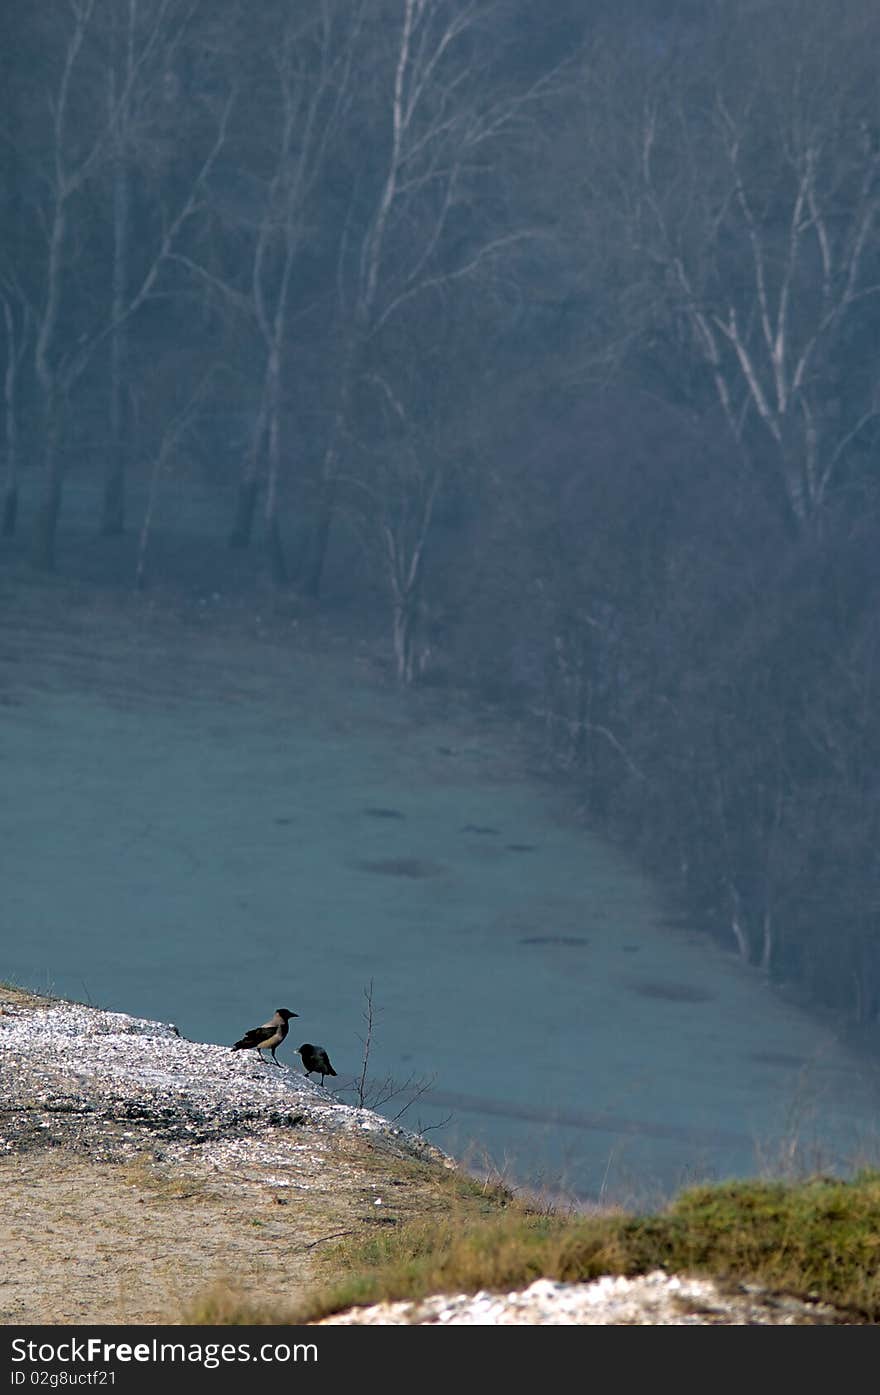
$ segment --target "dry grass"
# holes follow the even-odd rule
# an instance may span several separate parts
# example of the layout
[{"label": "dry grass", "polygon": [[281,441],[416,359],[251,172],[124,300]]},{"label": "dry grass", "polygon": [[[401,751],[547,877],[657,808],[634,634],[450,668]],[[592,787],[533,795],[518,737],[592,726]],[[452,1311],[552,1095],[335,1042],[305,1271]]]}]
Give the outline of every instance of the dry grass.
[{"label": "dry grass", "polygon": [[291,1304],[282,1300],[273,1303],[255,1299],[231,1282],[216,1281],[202,1296],[187,1304],[177,1321],[182,1325],[211,1326],[281,1326],[290,1325],[296,1321]]},{"label": "dry grass", "polygon": [[644,1216],[621,1213],[571,1218],[533,1211],[526,1203],[510,1200],[492,1215],[477,1218],[455,1208],[443,1219],[420,1220],[399,1231],[338,1247],[335,1258],[344,1275],[340,1281],[309,1296],[294,1312],[297,1322],[312,1320],[354,1305],[425,1297],[433,1293],[503,1292],[524,1287],[540,1276],[576,1283],[610,1273],[632,1276],[655,1269],[711,1276],[723,1282],[752,1282],[777,1292],[831,1304],[861,1322],[880,1323],[880,1173],[866,1173],[850,1182],[820,1177],[796,1184],[746,1181],[686,1190],[663,1212]]}]

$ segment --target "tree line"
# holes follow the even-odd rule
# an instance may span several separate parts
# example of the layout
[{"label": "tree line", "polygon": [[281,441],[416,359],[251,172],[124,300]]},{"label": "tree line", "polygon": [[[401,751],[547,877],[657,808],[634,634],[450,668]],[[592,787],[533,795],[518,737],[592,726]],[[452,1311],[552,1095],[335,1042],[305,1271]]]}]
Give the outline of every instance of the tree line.
[{"label": "tree line", "polygon": [[878,912],[878,511],[880,115],[877,84],[880,24],[869,0],[759,0],[585,5],[559,0],[550,15],[520,0],[110,0],[61,0],[8,15],[2,51],[4,229],[0,249],[4,426],[2,532],[9,549],[26,524],[33,565],[54,568],[68,480],[101,477],[98,534],[139,531],[137,585],[149,583],[149,534],[163,478],[192,468],[227,511],[219,548],[259,550],[271,583],[319,601],[334,557],[383,596],[394,669],[401,682],[461,682],[540,726],[597,824],[621,832],[743,959],[867,1030],[880,1016]]}]

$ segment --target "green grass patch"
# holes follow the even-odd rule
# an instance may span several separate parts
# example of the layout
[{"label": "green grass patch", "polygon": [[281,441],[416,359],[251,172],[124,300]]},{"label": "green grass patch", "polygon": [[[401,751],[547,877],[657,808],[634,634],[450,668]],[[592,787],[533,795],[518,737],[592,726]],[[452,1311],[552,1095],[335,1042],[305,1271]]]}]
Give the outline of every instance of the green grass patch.
[{"label": "green grass patch", "polygon": [[539,1277],[582,1282],[610,1273],[631,1276],[656,1269],[709,1276],[726,1283],[750,1282],[776,1292],[832,1304],[856,1320],[880,1322],[880,1172],[869,1172],[848,1181],[820,1177],[798,1183],[738,1181],[686,1190],[663,1212],[643,1216],[624,1213],[568,1217],[532,1211],[527,1204],[511,1200],[492,1215],[477,1217],[454,1210],[442,1219],[416,1221],[362,1241],[338,1246],[335,1256],[342,1279],[317,1293],[293,1315],[293,1322],[308,1321],[354,1305],[424,1297],[432,1293],[501,1292],[523,1287]]}]

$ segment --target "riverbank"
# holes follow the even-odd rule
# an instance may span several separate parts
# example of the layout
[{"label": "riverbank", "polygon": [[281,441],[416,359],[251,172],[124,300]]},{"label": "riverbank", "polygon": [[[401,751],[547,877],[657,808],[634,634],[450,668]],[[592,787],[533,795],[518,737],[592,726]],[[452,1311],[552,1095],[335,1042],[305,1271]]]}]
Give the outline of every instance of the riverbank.
[{"label": "riverbank", "polygon": [[[176,1027],[0,986],[0,1245],[5,1258],[0,1323],[9,1325],[288,1323],[308,1307],[312,1290],[339,1282],[356,1245],[381,1231],[440,1221],[461,1229],[502,1214],[511,1197],[468,1179],[440,1149],[370,1110],[352,1108],[286,1066],[277,1070],[249,1054],[183,1039]],[[324,1323],[448,1325],[832,1325],[857,1321],[825,1303],[772,1293],[761,1286],[653,1271],[640,1276],[608,1275],[588,1284],[539,1281],[512,1292],[440,1295],[419,1302],[360,1307],[326,1317]]]},{"label": "riverbank", "polygon": [[[3,1324],[178,1323],[198,1309],[226,1310],[258,1303],[266,1313],[289,1313],[313,1286],[330,1278],[325,1253],[340,1235],[365,1235],[450,1205],[454,1164],[442,1151],[369,1110],[352,1109],[291,1068],[263,1063],[252,1054],[183,1039],[172,1026],[31,994],[5,985],[0,990],[0,1172],[4,1268],[0,1320]],[[267,1266],[275,1276],[267,1295]]]}]

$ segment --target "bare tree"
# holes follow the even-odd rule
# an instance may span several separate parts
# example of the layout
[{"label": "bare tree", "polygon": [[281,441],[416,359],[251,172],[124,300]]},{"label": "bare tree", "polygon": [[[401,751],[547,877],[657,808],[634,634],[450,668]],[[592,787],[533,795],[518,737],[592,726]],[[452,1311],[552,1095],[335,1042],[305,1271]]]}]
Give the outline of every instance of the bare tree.
[{"label": "bare tree", "polygon": [[[287,579],[278,515],[279,489],[284,462],[294,451],[284,440],[284,399],[290,389],[294,274],[303,246],[313,229],[316,216],[312,204],[345,111],[352,100],[351,71],[357,49],[363,6],[346,0],[322,0],[319,5],[291,6],[283,19],[283,30],[275,42],[269,63],[275,81],[277,110],[273,164],[259,201],[259,213],[244,220],[251,239],[249,285],[241,289],[232,278],[220,279],[207,268],[197,268],[226,301],[255,326],[260,348],[259,399],[238,490],[235,519],[229,545],[244,548],[250,541],[257,496],[262,481],[265,485],[264,516],[273,576],[279,583]],[[266,94],[262,87],[257,95],[265,108]]]},{"label": "bare tree", "polygon": [[[408,685],[426,668],[430,655],[426,647],[420,647],[420,624],[423,606],[422,591],[425,549],[430,531],[444,464],[442,460],[430,461],[429,447],[421,451],[408,442],[402,449],[413,467],[397,480],[398,490],[385,489],[380,503],[378,517],[385,569],[391,598],[392,616],[392,640],[397,680]],[[425,470],[426,456],[430,462]]]},{"label": "bare tree", "polygon": [[[164,37],[178,0],[154,0],[146,27],[138,39],[138,49],[108,86],[113,98],[103,115],[91,102],[94,75],[107,71],[102,41],[104,16],[99,0],[69,0],[69,22],[53,55],[58,59],[47,75],[51,127],[48,159],[42,172],[45,198],[34,212],[47,237],[40,285],[35,301],[34,369],[42,401],[44,486],[34,540],[34,562],[42,568],[52,569],[64,474],[60,445],[65,404],[100,344],[115,336],[154,292],[159,274],[185,226],[199,210],[205,183],[225,139],[232,98],[208,101],[205,144],[173,209],[168,211],[133,283],[126,286],[124,251],[127,243],[123,198],[118,180],[114,225],[116,254],[111,295],[97,306],[77,292],[73,274],[86,237],[85,192],[114,158],[121,159],[121,144],[132,134],[128,125],[138,83]],[[121,375],[124,342],[117,337],[113,355],[114,371]],[[107,497],[118,494],[118,480],[111,478]]]},{"label": "bare tree", "polygon": [[135,577],[136,590],[144,590],[147,584],[147,555],[162,477],[171,475],[182,443],[193,430],[216,372],[213,365],[194,386],[186,388],[179,410],[166,421],[154,455],[146,504],[139,531]]},{"label": "bare tree", "polygon": [[[379,69],[369,89],[373,108],[367,113],[376,149],[369,172],[356,181],[338,270],[340,339],[337,391],[321,465],[316,524],[302,579],[307,594],[319,594],[337,497],[342,457],[358,446],[358,412],[365,392],[373,392],[391,406],[400,428],[406,429],[430,388],[423,376],[403,399],[403,382],[392,367],[413,316],[433,313],[444,298],[470,291],[497,268],[513,247],[534,234],[534,229],[512,220],[503,198],[503,151],[525,125],[542,84],[512,93],[492,72],[491,6],[480,0],[396,0],[384,7],[374,35],[379,49],[368,57]],[[393,605],[398,616],[406,613],[424,537],[406,560],[390,553]],[[424,507],[415,508],[429,526],[436,493],[432,470],[418,469],[415,476]]]},{"label": "bare tree", "polygon": [[135,268],[132,206],[137,166],[152,168],[158,162],[163,165],[169,122],[181,120],[180,102],[175,97],[175,66],[198,0],[125,0],[111,9],[105,61],[107,116],[107,148],[105,165],[111,187],[112,254],[109,347],[109,445],[106,463],[100,531],[107,536],[123,532],[125,521],[126,460],[129,445],[127,414],[130,321],[129,294]]},{"label": "bare tree", "polygon": [[19,374],[28,345],[31,321],[28,305],[14,279],[10,278],[6,284],[0,284],[0,301],[3,307],[6,353],[3,396],[5,412],[5,440],[6,478],[3,493],[1,531],[3,536],[11,536],[15,533],[19,499]]},{"label": "bare tree", "polygon": [[758,469],[793,530],[800,531],[819,517],[852,452],[864,445],[880,411],[880,367],[851,360],[852,350],[877,318],[870,304],[880,291],[880,268],[875,250],[880,202],[880,132],[876,127],[872,75],[878,56],[877,29],[870,10],[856,0],[831,15],[820,6],[753,6],[717,38],[704,70],[695,75],[687,53],[660,71],[644,96],[630,168],[637,176],[639,194],[633,236],[663,278],[665,295],[687,325],[725,421],[750,468]]},{"label": "bare tree", "polygon": [[[402,1094],[408,1095],[406,1101],[391,1118],[396,1123],[415,1102],[429,1092],[434,1083],[434,1078],[420,1079],[411,1073],[402,1083],[387,1075],[382,1080],[370,1078],[369,1068],[373,1042],[373,1034],[377,1010],[374,1003],[372,978],[364,991],[365,1007],[362,1015],[365,1023],[365,1034],[362,1040],[363,1053],[360,1074],[351,1082],[358,1108],[380,1109],[392,1099]],[[448,1116],[438,1123],[419,1130],[422,1134],[432,1128],[442,1127],[452,1116]]]}]

